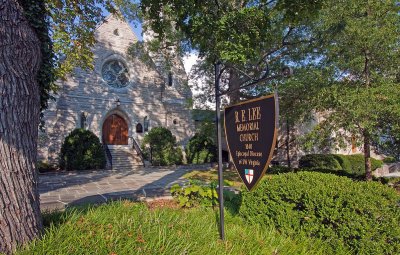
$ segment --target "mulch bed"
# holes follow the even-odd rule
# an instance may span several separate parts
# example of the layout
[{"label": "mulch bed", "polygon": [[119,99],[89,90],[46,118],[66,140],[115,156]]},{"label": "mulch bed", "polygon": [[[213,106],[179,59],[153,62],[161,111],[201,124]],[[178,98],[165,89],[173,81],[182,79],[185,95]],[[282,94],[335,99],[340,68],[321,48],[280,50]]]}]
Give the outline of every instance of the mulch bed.
[{"label": "mulch bed", "polygon": [[163,208],[169,208],[176,209],[180,208],[178,203],[175,200],[171,199],[158,199],[156,200],[149,201],[148,200],[147,205],[150,210],[153,210]]}]

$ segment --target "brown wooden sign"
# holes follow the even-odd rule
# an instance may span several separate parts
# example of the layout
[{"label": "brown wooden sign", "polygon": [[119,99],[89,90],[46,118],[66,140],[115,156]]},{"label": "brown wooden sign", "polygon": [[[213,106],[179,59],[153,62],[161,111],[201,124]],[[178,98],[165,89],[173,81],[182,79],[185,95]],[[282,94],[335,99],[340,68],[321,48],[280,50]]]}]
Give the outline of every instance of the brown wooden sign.
[{"label": "brown wooden sign", "polygon": [[260,180],[265,173],[271,160],[276,143],[277,131],[276,127],[277,113],[277,105],[274,94],[253,100],[251,100],[231,106],[225,108],[225,133],[229,151],[236,169],[248,190],[252,190]]}]

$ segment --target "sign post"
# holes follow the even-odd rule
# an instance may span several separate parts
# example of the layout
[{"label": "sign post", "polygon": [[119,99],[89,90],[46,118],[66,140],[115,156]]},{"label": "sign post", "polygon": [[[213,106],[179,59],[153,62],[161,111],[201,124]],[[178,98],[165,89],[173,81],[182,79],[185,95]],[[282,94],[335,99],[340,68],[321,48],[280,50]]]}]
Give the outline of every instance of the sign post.
[{"label": "sign post", "polygon": [[[254,115],[251,115],[251,120],[254,116],[254,121],[258,123],[258,130],[251,130],[257,132],[259,138],[266,136],[270,139],[271,134],[263,134],[264,130],[259,128],[269,126],[274,130],[272,139],[267,141],[273,142],[266,147],[262,147],[260,142],[250,141],[250,139],[255,140],[256,134],[253,138],[252,132],[248,133],[249,128],[241,130],[242,126],[236,129],[236,135],[239,134],[239,142],[230,138],[233,134],[227,135],[231,130],[226,133],[228,147],[233,146],[229,150],[233,149],[238,152],[238,156],[234,157],[231,153],[235,165],[243,181],[246,180],[245,184],[250,191],[255,186],[265,172],[268,165],[271,159],[277,134],[276,130],[278,123],[278,98],[276,90],[274,95],[247,102],[256,104],[255,108],[260,107],[259,112],[261,115],[258,120],[257,109],[255,109]],[[221,138],[220,97],[229,93],[234,92],[247,87],[258,85],[259,83],[278,78],[291,76],[293,73],[292,69],[285,66],[280,74],[269,76],[268,65],[260,78],[252,78],[247,74],[245,75],[251,79],[237,88],[220,93],[220,78],[223,72],[220,69],[220,63],[219,61],[214,64],[215,70],[215,88],[216,110],[217,139],[218,143],[218,174],[219,182],[218,194],[220,215],[219,220],[220,239],[225,241],[224,224],[224,210],[223,187],[222,154]],[[270,115],[270,107],[260,106],[264,104],[270,105],[273,100],[274,115]],[[232,113],[225,114],[225,127],[232,124],[226,122],[226,118],[231,118]],[[244,126],[248,119],[241,121],[239,120],[237,123],[233,123],[233,128],[242,122]],[[245,107],[246,102],[229,107],[234,110],[236,106],[240,106]],[[249,158],[245,161],[247,153],[245,149],[253,152],[248,152]],[[234,67],[229,67],[235,69],[241,73],[245,73]],[[235,142],[239,147],[233,147]],[[235,115],[233,112],[233,118],[236,122]],[[242,137],[242,141],[240,141],[240,135],[244,135]],[[244,146],[245,150],[242,150],[240,146]],[[263,155],[268,154],[266,160]],[[245,144],[243,139],[248,140]],[[269,147],[270,153],[266,152]],[[228,144],[231,139],[231,145]],[[227,68],[222,69],[227,71]]]},{"label": "sign post", "polygon": [[219,206],[220,216],[219,218],[220,222],[219,227],[220,225],[220,238],[221,240],[225,240],[224,228],[224,211],[223,188],[223,181],[222,162],[222,158],[221,135],[221,122],[220,115],[221,117],[220,108],[220,96],[219,92],[220,88],[219,84],[220,67],[220,63],[216,63],[215,66],[215,86],[216,108],[216,117],[217,131],[218,153],[218,175],[219,185],[218,183],[219,189],[218,188]]}]

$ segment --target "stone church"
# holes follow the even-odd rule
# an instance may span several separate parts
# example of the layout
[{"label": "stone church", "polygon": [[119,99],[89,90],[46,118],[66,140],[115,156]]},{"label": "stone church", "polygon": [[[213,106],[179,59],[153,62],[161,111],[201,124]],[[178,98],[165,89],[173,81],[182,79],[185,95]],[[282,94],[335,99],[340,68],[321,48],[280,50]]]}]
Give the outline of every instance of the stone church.
[{"label": "stone church", "polygon": [[163,58],[159,55],[152,57],[152,65],[143,63],[139,58],[128,54],[128,48],[138,40],[128,23],[111,15],[97,28],[95,35],[97,42],[93,49],[94,57],[94,70],[87,71],[78,68],[64,81],[58,81],[59,90],[54,101],[50,101],[48,109],[44,112],[45,130],[39,134],[39,160],[56,163],[64,139],[74,128],[85,128],[96,134],[103,144],[107,144],[108,161],[113,160],[112,165],[121,168],[145,163],[140,159],[138,149],[144,136],[151,128],[159,126],[167,127],[176,137],[179,145],[185,145],[194,134],[194,124],[191,114],[190,102],[192,95],[191,91],[187,84],[187,77],[181,59],[174,58],[173,66],[167,71],[163,66]]}]

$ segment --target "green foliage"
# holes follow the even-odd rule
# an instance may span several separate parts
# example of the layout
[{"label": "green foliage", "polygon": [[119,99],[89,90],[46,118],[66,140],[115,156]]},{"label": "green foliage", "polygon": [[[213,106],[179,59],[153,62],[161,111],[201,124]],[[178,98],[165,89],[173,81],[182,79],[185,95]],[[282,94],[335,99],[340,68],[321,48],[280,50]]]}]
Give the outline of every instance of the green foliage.
[{"label": "green foliage", "polygon": [[56,166],[44,161],[38,161],[36,164],[36,168],[40,173],[51,172],[49,171],[54,171],[58,168]]},{"label": "green foliage", "polygon": [[162,127],[155,127],[150,130],[144,137],[142,144],[142,149],[147,159],[150,159],[153,165],[164,165],[181,164],[183,159],[182,150],[176,144],[176,138],[172,135],[171,131],[166,128]]},{"label": "green foliage", "polygon": [[317,168],[324,169],[337,170],[341,170],[342,168],[338,161],[336,159],[334,155],[330,154],[310,154],[303,156],[299,161],[299,167],[302,168]]},{"label": "green foliage", "polygon": [[[213,207],[217,205],[218,201],[217,182],[216,180],[209,183],[205,183],[199,180],[194,179],[190,179],[188,185],[182,186],[178,184],[173,185],[170,190],[172,195],[177,201],[182,208],[188,208],[200,206],[203,207]],[[237,214],[241,203],[241,198],[240,194],[235,194],[235,192],[226,189],[223,191],[224,197],[225,207],[233,213]],[[224,180],[224,186],[232,186],[233,182]]]},{"label": "green foliage", "polygon": [[[331,171],[324,171],[327,172],[334,173],[336,172],[340,175],[346,175],[352,177],[362,177],[365,173],[365,160],[362,154],[347,155],[335,154],[309,154],[302,157],[299,161],[299,168],[313,169],[318,171],[325,170],[333,170]],[[383,161],[371,158],[371,169],[375,170],[383,165]]]},{"label": "green foliage", "polygon": [[186,151],[187,159],[188,163],[201,164],[203,163],[214,162],[216,161],[216,151],[217,149],[213,141],[210,137],[196,133],[189,141],[186,147]]},{"label": "green foliage", "polygon": [[194,207],[199,205],[207,207],[214,206],[218,203],[218,195],[216,190],[216,186],[215,182],[208,184],[202,184],[199,182],[191,179],[188,186],[181,186],[178,184],[173,185],[170,190],[173,197],[178,201],[180,206],[186,208]]},{"label": "green foliage", "polygon": [[339,177],[334,175],[309,172],[299,172],[272,176],[268,179],[263,180],[255,191],[242,193],[243,199],[239,214],[253,224],[257,223],[266,226],[274,225],[281,232],[294,236],[305,235],[310,237],[317,238],[327,241],[333,250],[347,247],[355,254],[400,254],[400,209],[399,205],[400,197],[394,190],[376,182],[357,182],[345,177]]},{"label": "green foliage", "polygon": [[390,164],[391,163],[395,163],[396,162],[396,158],[392,157],[388,156],[390,157],[386,157],[383,159],[383,163]]},{"label": "green foliage", "polygon": [[279,174],[292,172],[295,170],[293,169],[292,169],[286,166],[273,165],[268,168],[266,173],[269,174]]},{"label": "green foliage", "polygon": [[[393,158],[393,162],[400,161],[400,125],[391,125],[391,126],[385,129],[381,129],[378,139],[375,141],[374,146],[377,150],[377,152],[390,156],[386,158]],[[399,84],[400,82],[400,74],[399,76]],[[388,163],[392,163],[392,162],[388,162]]]},{"label": "green foliage", "polygon": [[[363,143],[367,145],[382,143],[382,136],[387,134],[399,128],[400,110],[400,84],[398,80],[400,57],[398,49],[400,20],[399,12],[400,6],[394,1],[385,1],[381,2],[371,1],[367,2],[359,1],[336,1],[330,0],[324,2],[323,7],[319,13],[320,21],[310,25],[310,31],[316,38],[313,44],[313,50],[317,53],[313,62],[307,67],[311,72],[320,74],[305,80],[302,87],[312,83],[311,87],[316,88],[308,91],[306,97],[311,100],[303,101],[303,108],[307,111],[311,108],[320,113],[319,121],[307,138],[313,147],[338,148],[346,146],[353,137],[359,145]],[[389,141],[386,137],[383,141]]]},{"label": "green foliage", "polygon": [[290,238],[271,228],[262,228],[256,225],[249,225],[239,217],[225,213],[225,232],[227,240],[241,240],[237,241],[221,242],[218,235],[216,211],[211,208],[177,209],[163,208],[149,209],[145,203],[133,203],[129,201],[119,201],[97,206],[92,205],[79,208],[69,208],[62,212],[45,213],[44,218],[46,228],[42,237],[33,242],[22,247],[16,251],[15,255],[73,254],[116,254],[121,255],[144,254],[189,254],[193,255],[216,254],[273,254],[296,255],[345,255],[345,251],[338,253],[328,253],[327,245],[320,241],[299,237]]},{"label": "green foliage", "polygon": [[40,93],[40,109],[41,111],[47,108],[48,100],[52,98],[50,93],[55,91],[55,87],[54,82],[56,78],[54,71],[55,59],[55,55],[53,51],[53,43],[49,35],[50,25],[48,18],[48,10],[46,10],[46,6],[45,1],[27,0],[19,0],[19,2],[23,8],[24,12],[24,15],[29,22],[36,33],[40,42],[40,48],[42,61],[37,77]]},{"label": "green foliage", "polygon": [[[351,173],[362,175],[365,171],[365,166],[364,168],[365,162],[365,160],[363,155],[361,154],[357,154],[353,155],[347,155],[345,156],[349,162],[351,166],[351,168],[349,169],[344,169],[342,170],[351,171]],[[371,169],[374,170],[375,170],[383,165],[383,162],[380,160],[376,160],[378,159],[371,158]]]},{"label": "green foliage", "polygon": [[75,129],[66,137],[62,145],[60,155],[60,159],[59,163],[61,169],[70,170],[80,170],[99,169],[103,169],[106,164],[106,159],[104,150],[101,144],[99,138],[95,134],[88,130],[82,129]]}]

